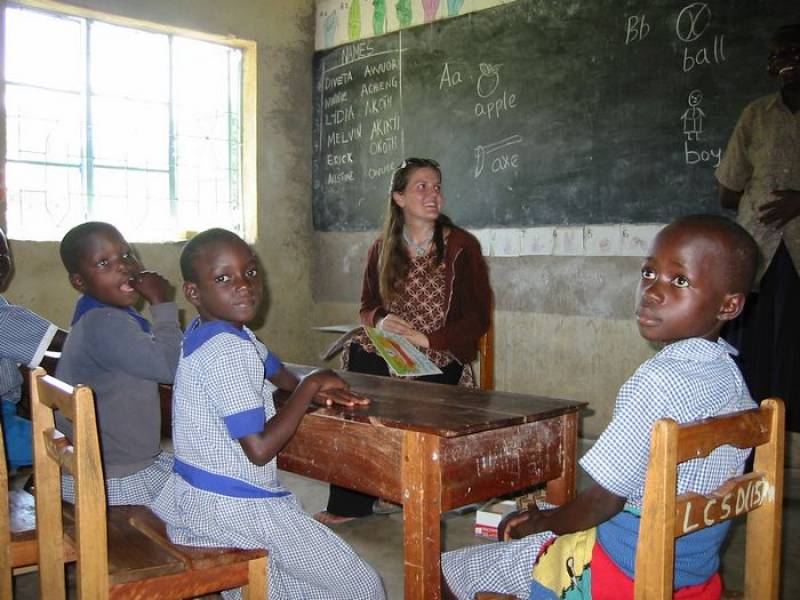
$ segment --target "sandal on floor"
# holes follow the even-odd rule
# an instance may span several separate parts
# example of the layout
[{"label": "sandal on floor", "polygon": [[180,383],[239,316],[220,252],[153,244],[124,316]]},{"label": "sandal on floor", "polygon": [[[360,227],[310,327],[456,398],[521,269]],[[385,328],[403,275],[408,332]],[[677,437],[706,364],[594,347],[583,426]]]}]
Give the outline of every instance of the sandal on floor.
[{"label": "sandal on floor", "polygon": [[356,519],[356,517],[351,517],[336,515],[327,511],[321,511],[313,515],[314,519],[324,525],[329,526],[333,526],[345,523]]},{"label": "sandal on floor", "polygon": [[387,500],[378,498],[374,501],[372,509],[373,514],[386,515],[402,512],[402,505],[395,504]]}]

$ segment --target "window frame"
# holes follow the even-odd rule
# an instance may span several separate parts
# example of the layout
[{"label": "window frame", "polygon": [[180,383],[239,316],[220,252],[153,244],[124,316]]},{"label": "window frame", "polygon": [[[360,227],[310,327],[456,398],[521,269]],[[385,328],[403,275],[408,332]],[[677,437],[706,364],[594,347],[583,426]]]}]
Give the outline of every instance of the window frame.
[{"label": "window frame", "polygon": [[[5,57],[5,7],[37,10],[52,14],[81,18],[155,33],[173,35],[227,46],[241,51],[241,120],[240,157],[241,162],[240,201],[242,209],[242,235],[247,242],[256,242],[258,228],[256,159],[257,93],[257,46],[255,41],[198,31],[176,26],[74,6],[48,0],[16,0],[0,5],[0,46]],[[6,193],[5,168],[7,158],[7,120],[5,102],[0,102],[0,225],[5,231],[7,206]],[[0,62],[0,99],[5,97],[6,88],[5,62],[4,57]],[[153,243],[170,243],[191,237],[195,231],[176,232],[175,239]],[[174,154],[170,151],[170,179],[174,178]],[[170,188],[170,202],[174,202],[174,194]],[[15,239],[14,232],[10,231],[8,237]]]}]

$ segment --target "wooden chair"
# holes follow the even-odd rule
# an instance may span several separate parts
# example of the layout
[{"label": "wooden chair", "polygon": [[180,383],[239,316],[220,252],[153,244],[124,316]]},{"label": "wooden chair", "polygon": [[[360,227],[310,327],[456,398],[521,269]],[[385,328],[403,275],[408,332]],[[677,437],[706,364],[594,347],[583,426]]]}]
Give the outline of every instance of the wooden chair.
[{"label": "wooden chair", "polygon": [[[745,600],[778,599],[779,587],[785,420],[784,405],[780,399],[766,399],[759,408],[681,425],[670,419],[659,420],[654,426],[637,550],[635,573],[635,600],[671,600],[673,596],[674,539],[687,533],[686,528],[696,531],[747,513],[746,545]],[[707,496],[691,493],[676,496],[677,464],[696,458],[708,456],[715,448],[726,444],[741,448],[756,448],[753,472],[731,479]],[[475,595],[475,600],[506,600],[514,596],[483,592]]]},{"label": "wooden chair", "polygon": [[[0,486],[0,545],[0,598],[11,598],[13,586],[13,576],[35,571],[37,567],[38,555],[35,508],[35,497],[25,490],[9,489],[9,483],[2,425],[0,421]],[[30,370],[26,367],[19,367],[25,382],[23,388],[23,401],[30,397],[27,392]],[[65,562],[75,561],[75,554],[69,549],[65,549]]]},{"label": "wooden chair", "polygon": [[[779,586],[785,419],[783,402],[773,398],[763,401],[760,408],[682,425],[668,419],[658,420],[653,429],[650,460],[647,476],[635,568],[635,600],[666,600],[673,598],[674,542],[677,537],[747,513],[746,542],[745,598],[750,600],[778,599]],[[677,465],[688,460],[708,456],[715,448],[726,444],[741,448],[756,447],[753,471],[728,480],[719,488],[707,496],[691,493],[682,494],[676,497]]]},{"label": "wooden chair", "polygon": [[[2,424],[0,421],[0,487],[0,535],[0,598],[12,598],[13,580],[12,576],[15,569],[36,563],[35,519],[30,523],[33,510],[32,497],[25,492],[9,491],[9,484]],[[29,497],[32,502],[26,502],[25,496]]]},{"label": "wooden chair", "polygon": [[[33,496],[24,490],[9,490],[9,483],[2,425],[0,421],[0,487],[0,546],[0,598],[12,598],[13,576],[36,570],[38,548],[36,535],[35,500]],[[74,560],[74,555],[67,555],[66,560]]]},{"label": "wooden chair", "polygon": [[[48,598],[65,598],[64,547],[74,547],[77,555],[77,597],[91,600],[107,598],[141,598],[156,599],[192,597],[246,585],[252,598],[266,598],[266,552],[216,548],[196,548],[174,545],[169,542],[163,523],[146,508],[129,506],[107,508],[92,389],[84,386],[71,387],[38,369],[31,374],[31,390],[36,488],[36,514],[39,540],[48,540],[38,546],[40,590],[46,590]],[[75,501],[74,518],[62,514],[60,468],[75,477]],[[73,423],[73,443],[55,429],[54,409]]]}]

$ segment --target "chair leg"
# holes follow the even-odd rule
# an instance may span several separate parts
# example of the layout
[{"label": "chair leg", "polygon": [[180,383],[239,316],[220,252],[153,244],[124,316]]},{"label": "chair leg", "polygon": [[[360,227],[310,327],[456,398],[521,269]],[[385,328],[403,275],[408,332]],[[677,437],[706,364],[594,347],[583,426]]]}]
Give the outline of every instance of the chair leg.
[{"label": "chair leg", "polygon": [[258,600],[268,598],[268,557],[265,556],[260,558],[249,561],[248,572],[248,586],[242,590],[244,600]]}]

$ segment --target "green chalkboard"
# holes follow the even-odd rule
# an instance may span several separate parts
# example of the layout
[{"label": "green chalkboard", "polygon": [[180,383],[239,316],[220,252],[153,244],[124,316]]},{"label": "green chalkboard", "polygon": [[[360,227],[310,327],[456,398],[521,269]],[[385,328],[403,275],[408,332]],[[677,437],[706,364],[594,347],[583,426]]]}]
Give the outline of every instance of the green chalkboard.
[{"label": "green chalkboard", "polygon": [[316,53],[314,60],[313,205],[314,225],[317,230],[357,231],[380,228],[385,207],[391,169],[407,155],[438,159],[443,169],[447,213],[462,226],[485,227],[665,222],[680,214],[717,209],[713,171],[745,104],[776,89],[766,74],[766,42],[781,23],[800,22],[799,0],[717,0],[706,2],[591,0],[519,0],[514,3]]}]

